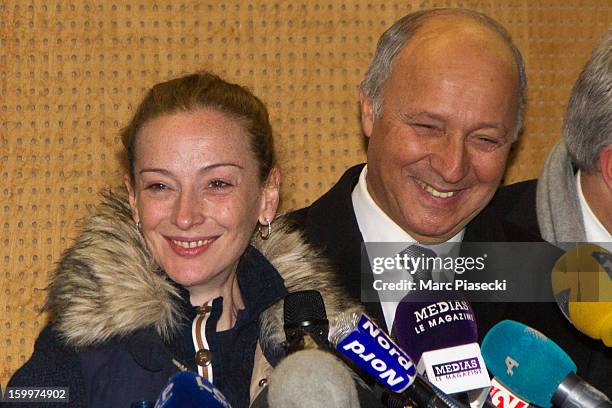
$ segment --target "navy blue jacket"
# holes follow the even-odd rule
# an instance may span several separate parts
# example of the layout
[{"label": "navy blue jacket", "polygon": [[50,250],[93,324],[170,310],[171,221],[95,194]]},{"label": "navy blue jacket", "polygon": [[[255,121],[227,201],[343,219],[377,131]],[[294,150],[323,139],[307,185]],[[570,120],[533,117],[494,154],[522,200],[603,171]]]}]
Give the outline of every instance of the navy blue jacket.
[{"label": "navy blue jacket", "polygon": [[[13,375],[8,385],[12,387],[70,387],[70,403],[15,404],[16,407],[37,406],[49,408],[54,407],[129,407],[131,403],[143,400],[154,402],[168,380],[179,368],[172,362],[173,358],[195,372],[195,351],[192,340],[191,323],[197,309],[189,304],[187,290],[182,290],[183,323],[179,332],[175,333],[170,341],[164,341],[152,327],[134,332],[122,338],[115,338],[98,347],[75,348],[67,346],[51,325],[43,330],[36,341],[34,352],[30,360]],[[258,318],[263,311],[283,298],[287,292],[282,278],[273,266],[254,248],[249,245],[238,266],[238,281],[246,308],[238,313],[236,324],[232,330],[217,333],[215,327],[222,310],[222,298],[214,299],[211,316],[207,321],[206,332],[213,358],[214,385],[226,396],[234,408],[249,407],[249,389],[259,331]]]}]

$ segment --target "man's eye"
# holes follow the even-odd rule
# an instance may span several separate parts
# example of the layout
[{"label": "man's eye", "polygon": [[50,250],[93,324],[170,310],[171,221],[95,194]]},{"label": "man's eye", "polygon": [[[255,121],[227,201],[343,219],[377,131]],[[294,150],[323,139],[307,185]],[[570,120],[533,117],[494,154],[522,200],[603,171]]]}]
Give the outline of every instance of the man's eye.
[{"label": "man's eye", "polygon": [[472,144],[478,149],[485,151],[491,151],[495,150],[503,145],[503,140],[496,137],[481,135],[477,135],[473,140]]},{"label": "man's eye", "polygon": [[417,123],[413,124],[414,127],[418,127],[418,128],[434,130],[438,128],[436,126],[424,123]]},{"label": "man's eye", "polygon": [[485,144],[488,144],[493,146],[499,144],[500,142],[498,139],[484,136],[481,136],[477,139],[481,142]]},{"label": "man's eye", "polygon": [[415,130],[415,131],[420,133],[434,135],[438,135],[442,133],[443,133],[443,129],[438,126],[438,125],[426,123],[414,123],[411,125]]}]

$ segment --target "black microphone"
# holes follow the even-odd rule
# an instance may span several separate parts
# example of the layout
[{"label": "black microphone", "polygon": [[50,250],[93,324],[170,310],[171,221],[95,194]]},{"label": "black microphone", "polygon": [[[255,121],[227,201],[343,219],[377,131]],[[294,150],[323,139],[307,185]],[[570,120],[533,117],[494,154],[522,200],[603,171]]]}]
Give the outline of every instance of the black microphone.
[{"label": "black microphone", "polygon": [[[285,348],[289,357],[294,353],[301,352],[301,350],[316,350],[331,353],[337,357],[339,356],[329,342],[328,338],[330,329],[323,300],[319,292],[315,290],[305,290],[307,291],[294,292],[287,295],[284,301],[284,326],[286,338]],[[359,405],[365,407],[380,406],[380,398],[366,385],[360,379],[353,377],[354,386],[356,382]],[[262,408],[268,406],[268,387],[266,387],[254,401],[252,407]],[[324,378],[328,381],[328,377],[336,374],[330,374],[332,366],[323,364],[315,377],[319,379]],[[293,392],[289,385],[283,389],[289,394]],[[339,384],[338,390],[346,390],[346,385]],[[303,377],[298,371],[294,376]],[[313,368],[320,366],[314,362]],[[320,381],[319,386],[325,386]]]},{"label": "black microphone", "polygon": [[286,349],[288,355],[300,350],[309,349],[330,349],[328,340],[329,330],[329,322],[326,315],[325,305],[321,294],[315,290],[307,290],[290,293],[284,298],[284,328],[286,339]]}]

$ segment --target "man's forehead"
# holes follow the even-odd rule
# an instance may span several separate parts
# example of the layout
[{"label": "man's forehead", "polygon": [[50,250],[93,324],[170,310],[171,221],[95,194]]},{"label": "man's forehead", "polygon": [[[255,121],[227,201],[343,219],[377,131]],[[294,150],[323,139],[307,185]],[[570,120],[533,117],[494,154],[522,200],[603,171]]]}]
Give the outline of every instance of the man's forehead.
[{"label": "man's forehead", "polygon": [[439,16],[426,20],[400,52],[401,55],[412,53],[438,53],[450,49],[465,51],[469,47],[479,49],[484,54],[494,53],[504,57],[513,62],[513,56],[510,47],[501,35],[492,28],[472,18],[463,16]]},{"label": "man's forehead", "polygon": [[492,85],[501,81],[505,83],[511,93],[518,92],[519,82],[519,75],[512,51],[498,33],[483,25],[464,18],[460,22],[439,18],[422,27],[400,52],[393,64],[390,75],[383,87],[383,93],[392,88],[408,86],[412,88],[425,86],[430,87],[440,83],[446,79],[456,78],[463,75],[470,78],[479,77],[477,83],[486,86],[485,81]]}]

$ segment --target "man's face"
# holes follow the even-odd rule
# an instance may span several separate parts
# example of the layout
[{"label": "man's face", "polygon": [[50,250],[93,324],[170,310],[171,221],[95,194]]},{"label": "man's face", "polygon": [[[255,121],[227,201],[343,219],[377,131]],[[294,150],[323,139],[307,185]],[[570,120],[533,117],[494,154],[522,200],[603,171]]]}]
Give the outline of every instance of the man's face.
[{"label": "man's face", "polygon": [[509,50],[486,29],[470,27],[463,30],[439,30],[436,24],[430,23],[420,31],[397,56],[391,74],[384,84],[381,113],[378,117],[373,114],[371,100],[362,96],[362,123],[364,132],[369,138],[367,183],[370,194],[387,215],[419,242],[444,242],[455,235],[487,205],[500,183],[515,133],[518,104],[518,73]]}]

